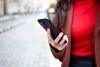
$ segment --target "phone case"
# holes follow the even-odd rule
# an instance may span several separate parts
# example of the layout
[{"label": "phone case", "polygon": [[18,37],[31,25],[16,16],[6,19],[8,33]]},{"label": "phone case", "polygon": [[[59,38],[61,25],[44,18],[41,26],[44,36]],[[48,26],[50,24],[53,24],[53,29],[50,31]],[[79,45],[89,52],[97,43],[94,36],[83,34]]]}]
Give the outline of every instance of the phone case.
[{"label": "phone case", "polygon": [[[56,39],[60,32],[59,32],[55,26],[50,19],[45,18],[43,19],[38,19],[39,24],[47,31],[47,28],[50,28],[51,32],[51,35],[53,39]],[[64,44],[66,42],[65,40]],[[61,39],[62,39],[62,38],[61,37]]]}]

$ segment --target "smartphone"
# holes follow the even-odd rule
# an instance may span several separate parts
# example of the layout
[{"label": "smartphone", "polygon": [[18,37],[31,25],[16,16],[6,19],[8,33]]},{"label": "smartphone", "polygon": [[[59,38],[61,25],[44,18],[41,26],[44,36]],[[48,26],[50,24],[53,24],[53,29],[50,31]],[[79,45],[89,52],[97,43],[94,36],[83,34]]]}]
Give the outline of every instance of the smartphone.
[{"label": "smartphone", "polygon": [[[39,19],[37,20],[42,27],[47,31],[47,29],[48,27],[51,31],[51,35],[53,39],[56,39],[60,32],[58,30],[55,26],[50,19],[44,18],[43,19]],[[61,37],[60,41],[62,39]],[[67,41],[63,42],[66,43],[66,42]]]}]

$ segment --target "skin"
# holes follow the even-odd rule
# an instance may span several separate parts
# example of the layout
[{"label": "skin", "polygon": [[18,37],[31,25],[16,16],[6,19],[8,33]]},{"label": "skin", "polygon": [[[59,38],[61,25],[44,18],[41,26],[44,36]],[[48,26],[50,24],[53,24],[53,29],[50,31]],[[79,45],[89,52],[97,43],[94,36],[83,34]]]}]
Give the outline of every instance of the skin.
[{"label": "skin", "polygon": [[[63,36],[63,33],[62,32],[57,37],[55,40],[52,38],[51,33],[49,28],[47,29],[47,37],[48,37],[48,41],[51,45],[52,46],[58,50],[60,51],[63,50],[67,45],[68,44],[68,38],[67,35],[65,35]],[[61,39],[62,36],[63,36],[63,39],[59,42],[60,39]],[[65,40],[67,41],[67,43],[64,43]],[[59,42],[59,43],[58,43]]]}]

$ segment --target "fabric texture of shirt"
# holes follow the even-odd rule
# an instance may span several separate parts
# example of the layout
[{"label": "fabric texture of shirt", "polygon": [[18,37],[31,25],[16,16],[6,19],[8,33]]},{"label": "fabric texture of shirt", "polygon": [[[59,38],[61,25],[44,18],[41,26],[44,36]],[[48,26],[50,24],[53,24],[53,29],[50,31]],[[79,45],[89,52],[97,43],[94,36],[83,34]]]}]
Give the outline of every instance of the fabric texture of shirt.
[{"label": "fabric texture of shirt", "polygon": [[73,15],[72,30],[72,49],[71,54],[77,56],[78,56],[93,57],[94,53],[94,31],[96,20],[97,13],[99,5],[97,1],[95,0],[74,0],[73,5],[73,10],[74,8]]}]

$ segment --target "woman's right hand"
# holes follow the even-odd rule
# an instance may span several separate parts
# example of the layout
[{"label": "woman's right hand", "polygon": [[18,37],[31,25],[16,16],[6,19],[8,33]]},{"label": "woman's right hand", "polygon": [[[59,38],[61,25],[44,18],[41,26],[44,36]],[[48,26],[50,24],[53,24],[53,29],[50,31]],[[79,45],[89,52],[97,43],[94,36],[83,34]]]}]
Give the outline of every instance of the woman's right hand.
[{"label": "woman's right hand", "polygon": [[[64,33],[60,33],[56,39],[54,40],[51,35],[50,29],[48,27],[47,32],[48,41],[51,45],[52,46],[58,50],[60,51],[64,49],[67,45],[68,41],[68,39],[67,35],[62,36],[64,35],[62,34]],[[59,42],[59,41],[62,37],[63,36],[63,39]],[[67,43],[64,43],[66,39]]]}]

